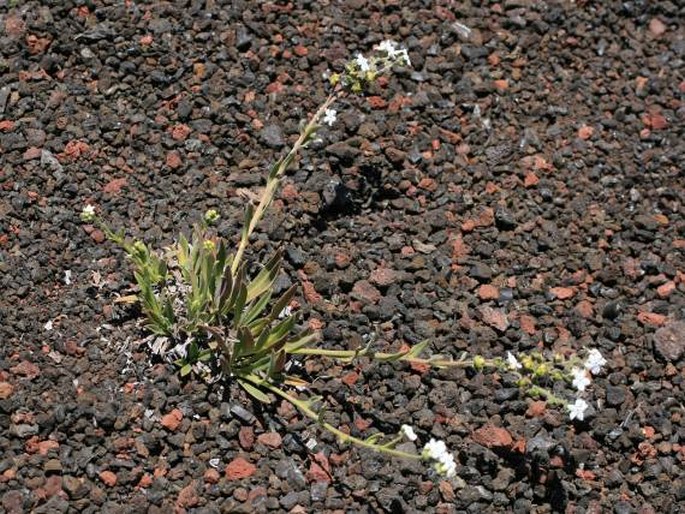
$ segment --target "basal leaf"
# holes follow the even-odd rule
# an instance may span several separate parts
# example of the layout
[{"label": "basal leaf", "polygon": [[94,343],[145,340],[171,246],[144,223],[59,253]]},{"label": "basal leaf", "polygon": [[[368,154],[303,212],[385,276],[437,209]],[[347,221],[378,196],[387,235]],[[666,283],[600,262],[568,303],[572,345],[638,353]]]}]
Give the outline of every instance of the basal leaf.
[{"label": "basal leaf", "polygon": [[242,322],[243,325],[248,325],[260,315],[267,305],[271,298],[271,291],[267,291],[262,295],[258,299],[254,304],[250,306],[243,317]]},{"label": "basal leaf", "polygon": [[232,272],[230,266],[226,265],[224,269],[223,276],[221,280],[221,285],[218,291],[218,299],[215,300],[215,304],[220,317],[226,316],[231,306],[230,301],[234,286],[234,282]]},{"label": "basal leaf", "polygon": [[311,344],[315,342],[318,337],[317,333],[310,330],[306,330],[301,332],[296,336],[286,343],[285,347],[286,352],[293,354],[297,353],[298,350],[307,347]]},{"label": "basal leaf", "polygon": [[233,306],[233,323],[236,328],[240,327],[242,324],[242,317],[247,297],[247,289],[244,284],[241,284],[237,294],[235,302]]},{"label": "basal leaf", "polygon": [[298,377],[288,375],[283,378],[283,383],[290,386],[298,388],[306,388],[310,386],[310,383]]},{"label": "basal leaf", "polygon": [[293,285],[278,299],[272,308],[269,318],[273,320],[277,319],[278,317],[289,304],[295,294],[297,290],[297,286]]},{"label": "basal leaf", "polygon": [[188,363],[181,367],[180,373],[181,377],[184,377],[188,375],[192,370],[192,365],[189,363]]},{"label": "basal leaf", "polygon": [[238,379],[239,383],[247,393],[260,402],[268,404],[271,403],[271,399],[261,390],[252,384],[244,380]]},{"label": "basal leaf", "polygon": [[272,287],[273,283],[277,277],[279,272],[282,255],[282,251],[278,250],[264,266],[264,267],[257,276],[249,283],[247,299],[248,302],[259,296]]},{"label": "basal leaf", "polygon": [[296,320],[295,316],[290,316],[278,324],[270,331],[268,336],[259,349],[267,349],[286,339],[294,327]]},{"label": "basal leaf", "polygon": [[254,216],[254,206],[249,202],[245,211],[245,215],[244,222],[241,235],[241,239],[248,239],[249,229],[250,225]]},{"label": "basal leaf", "polygon": [[275,377],[281,374],[285,366],[286,358],[286,353],[282,350],[275,352],[271,353],[271,357],[268,371],[267,376],[271,378]]}]

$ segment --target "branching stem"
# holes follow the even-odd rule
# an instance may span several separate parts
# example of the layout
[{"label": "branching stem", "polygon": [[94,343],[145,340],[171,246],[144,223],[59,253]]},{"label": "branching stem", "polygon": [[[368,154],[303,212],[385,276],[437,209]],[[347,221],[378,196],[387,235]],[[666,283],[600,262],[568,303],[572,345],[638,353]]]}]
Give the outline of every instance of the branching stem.
[{"label": "branching stem", "polygon": [[245,377],[249,380],[256,386],[265,388],[293,405],[305,415],[314,421],[320,426],[337,437],[344,443],[351,443],[363,448],[382,452],[396,457],[414,460],[422,460],[422,456],[418,454],[412,454],[388,447],[387,445],[378,445],[350,435],[342,431],[329,423],[322,420],[320,414],[312,409],[307,401],[300,400],[291,395],[270,383],[266,381],[261,381],[252,377]]}]

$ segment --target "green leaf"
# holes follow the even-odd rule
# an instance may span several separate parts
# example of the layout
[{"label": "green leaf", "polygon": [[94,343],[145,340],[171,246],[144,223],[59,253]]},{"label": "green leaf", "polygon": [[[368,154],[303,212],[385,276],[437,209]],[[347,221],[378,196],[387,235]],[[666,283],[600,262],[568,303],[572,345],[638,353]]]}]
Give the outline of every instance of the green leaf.
[{"label": "green leaf", "polygon": [[273,164],[270,170],[268,177],[268,181],[270,181],[276,179],[282,162],[284,161],[285,157],[282,157]]},{"label": "green leaf", "polygon": [[261,390],[255,386],[248,382],[244,380],[238,379],[239,383],[247,393],[260,402],[268,404],[271,403],[271,399]]},{"label": "green leaf", "polygon": [[297,353],[297,350],[301,349],[310,345],[311,343],[315,342],[318,337],[317,333],[308,329],[301,332],[294,338],[288,341],[285,347],[285,351],[292,354]]},{"label": "green leaf", "polygon": [[372,435],[365,439],[366,443],[375,445],[384,438],[384,434],[379,432],[379,433],[372,434]]},{"label": "green leaf", "polygon": [[271,291],[268,291],[260,297],[254,304],[250,306],[243,317],[242,322],[243,325],[249,325],[253,321],[260,315],[267,305],[271,298]]},{"label": "green leaf", "polygon": [[215,304],[220,318],[226,315],[230,309],[231,305],[230,301],[234,288],[234,280],[230,266],[226,265],[224,269],[223,276],[221,280],[221,285],[218,289],[218,300],[216,297],[217,292],[215,292]]},{"label": "green leaf", "polygon": [[188,276],[190,257],[190,250],[188,241],[185,236],[182,232],[179,237],[177,248],[177,255],[176,255],[179,267],[180,267],[185,278],[189,281]]},{"label": "green leaf", "polygon": [[419,358],[419,356],[425,349],[429,345],[429,340],[424,340],[410,348],[410,350],[406,353],[405,358],[412,359]]},{"label": "green leaf", "polygon": [[241,240],[247,240],[249,236],[249,228],[251,223],[254,216],[254,206],[249,202],[245,210],[245,215],[244,222],[241,235]]},{"label": "green leaf", "polygon": [[248,291],[247,300],[248,302],[264,293],[266,291],[270,289],[278,275],[282,255],[282,251],[279,249],[265,265],[255,279],[251,281],[248,287]]},{"label": "green leaf", "polygon": [[214,289],[216,278],[214,274],[215,270],[215,260],[214,256],[212,252],[204,249],[205,256],[204,257],[204,286],[203,297],[208,300],[213,297],[214,293]]},{"label": "green leaf", "polygon": [[181,368],[180,373],[181,377],[184,377],[188,375],[192,370],[192,365],[189,363],[187,363]]},{"label": "green leaf", "polygon": [[262,334],[269,324],[270,320],[266,317],[262,317],[255,320],[246,325],[250,330],[253,336],[254,337],[258,337]]},{"label": "green leaf", "polygon": [[281,349],[280,351],[271,353],[271,355],[267,377],[271,378],[275,377],[281,374],[285,366],[286,358],[286,352]]},{"label": "green leaf", "polygon": [[229,308],[233,308],[242,289],[244,289],[243,285],[245,281],[245,268],[243,263],[238,269],[236,273],[233,277],[233,285],[230,297],[228,301]]},{"label": "green leaf", "polygon": [[206,350],[201,351],[198,357],[198,360],[202,362],[206,362],[210,360],[212,356],[213,352],[209,349],[204,349]]},{"label": "green leaf", "polygon": [[247,297],[247,289],[244,284],[241,284],[237,294],[235,302],[233,306],[233,323],[236,329],[242,325],[241,320]]},{"label": "green leaf", "polygon": [[288,305],[297,291],[297,286],[293,285],[279,298],[272,308],[269,319],[273,320],[277,319],[280,314]]},{"label": "green leaf", "polygon": [[239,342],[237,347],[235,350],[236,358],[244,355],[253,353],[256,345],[253,337],[249,329],[242,327],[238,331],[238,340]]},{"label": "green leaf", "polygon": [[220,239],[217,251],[216,260],[216,269],[215,273],[219,276],[223,275],[224,270],[226,266],[227,254],[227,248],[225,243],[223,239]]},{"label": "green leaf", "polygon": [[292,330],[295,324],[296,320],[295,316],[290,316],[278,324],[269,332],[265,331],[268,335],[258,346],[259,350],[264,350],[274,346],[285,340]]}]

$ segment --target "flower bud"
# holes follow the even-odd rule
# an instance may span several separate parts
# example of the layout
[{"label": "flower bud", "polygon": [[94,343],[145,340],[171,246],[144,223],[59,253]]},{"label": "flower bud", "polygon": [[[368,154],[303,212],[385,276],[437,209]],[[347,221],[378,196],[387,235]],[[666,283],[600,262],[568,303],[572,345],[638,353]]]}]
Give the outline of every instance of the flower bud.
[{"label": "flower bud", "polygon": [[220,215],[217,210],[213,209],[210,209],[205,212],[204,217],[205,222],[210,225],[214,223],[219,219]]},{"label": "flower bud", "polygon": [[485,364],[485,360],[483,356],[478,355],[473,358],[473,366],[476,371],[480,371],[484,368]]}]

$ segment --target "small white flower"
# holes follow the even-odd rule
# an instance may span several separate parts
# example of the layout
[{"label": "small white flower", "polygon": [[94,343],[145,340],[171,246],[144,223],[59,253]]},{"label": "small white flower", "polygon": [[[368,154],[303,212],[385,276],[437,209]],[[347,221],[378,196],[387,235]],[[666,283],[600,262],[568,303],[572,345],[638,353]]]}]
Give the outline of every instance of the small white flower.
[{"label": "small white flower", "polygon": [[523,368],[521,364],[517,359],[511,352],[507,352],[507,363],[510,368],[514,370]]},{"label": "small white flower", "polygon": [[408,425],[404,424],[400,427],[400,432],[410,441],[415,441],[417,440],[417,436],[412,427]]},{"label": "small white flower", "polygon": [[327,124],[331,126],[336,122],[337,118],[337,111],[334,109],[327,109],[324,113],[324,115],[322,119],[322,122]]},{"label": "small white flower", "polygon": [[571,371],[573,378],[573,385],[577,390],[581,392],[585,391],[586,387],[590,385],[591,381],[590,377],[585,369],[577,368],[574,367]]},{"label": "small white flower", "polygon": [[432,439],[424,446],[422,453],[422,458],[433,461],[434,469],[440,474],[449,478],[456,474],[456,464],[454,460],[454,456],[448,451],[444,441]]},{"label": "small white flower", "polygon": [[602,371],[602,367],[607,363],[607,361],[596,348],[589,351],[589,352],[586,360],[584,364],[585,369],[589,370],[592,374],[597,375]]},{"label": "small white flower", "polygon": [[44,329],[47,331],[51,331],[53,328],[53,323],[51,319],[44,324]]},{"label": "small white flower", "polygon": [[95,207],[90,204],[86,204],[88,205],[84,206],[80,215],[81,219],[86,222],[92,221],[95,217]]},{"label": "small white flower", "polygon": [[423,449],[422,454],[424,458],[428,458],[436,460],[439,460],[443,454],[447,453],[447,449],[446,445],[443,440],[438,440],[431,438],[429,442],[425,444]]},{"label": "small white flower", "polygon": [[64,282],[66,285],[70,285],[71,283],[71,278],[72,274],[71,270],[65,270],[64,273]]},{"label": "small white flower", "polygon": [[585,412],[589,406],[583,399],[577,398],[574,404],[568,404],[567,407],[569,411],[569,416],[571,420],[576,419],[583,421]]},{"label": "small white flower", "polygon": [[385,40],[375,47],[376,50],[385,52],[388,56],[392,56],[395,54],[396,50],[397,43],[391,40]]},{"label": "small white flower", "polygon": [[362,72],[366,72],[370,70],[370,64],[368,59],[360,53],[358,53],[355,59],[356,62]]},{"label": "small white flower", "polygon": [[398,48],[398,44],[391,40],[385,40],[375,47],[375,50],[385,52],[388,58],[397,62],[406,64],[407,65],[411,65],[411,63],[408,55],[408,51],[404,48]]},{"label": "small white flower", "polygon": [[446,454],[443,458],[440,463],[440,469],[437,469],[438,472],[442,474],[448,478],[450,478],[456,475],[456,463],[452,454]]}]

